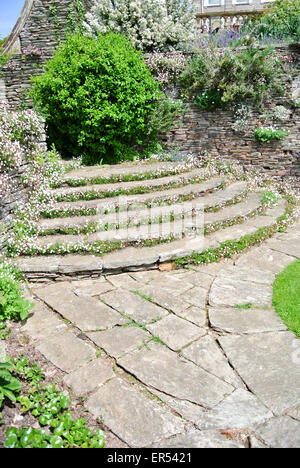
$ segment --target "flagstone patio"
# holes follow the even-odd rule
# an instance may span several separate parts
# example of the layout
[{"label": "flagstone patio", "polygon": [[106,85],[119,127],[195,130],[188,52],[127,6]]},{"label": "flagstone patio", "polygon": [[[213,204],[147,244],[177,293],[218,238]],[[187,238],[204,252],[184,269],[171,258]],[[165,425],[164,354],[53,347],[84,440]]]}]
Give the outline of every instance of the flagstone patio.
[{"label": "flagstone patio", "polygon": [[208,265],[163,272],[158,270],[138,271],[81,280],[73,279],[29,284],[27,294],[35,304],[32,314],[22,329],[31,343],[54,365],[65,373],[64,380],[76,396],[85,396],[85,409],[102,421],[107,428],[129,447],[223,447],[229,448],[300,447],[300,342],[294,334],[288,331],[272,307],[272,285],[277,273],[300,256],[299,247],[300,222],[284,232],[277,234],[263,245],[249,250],[234,259]]}]

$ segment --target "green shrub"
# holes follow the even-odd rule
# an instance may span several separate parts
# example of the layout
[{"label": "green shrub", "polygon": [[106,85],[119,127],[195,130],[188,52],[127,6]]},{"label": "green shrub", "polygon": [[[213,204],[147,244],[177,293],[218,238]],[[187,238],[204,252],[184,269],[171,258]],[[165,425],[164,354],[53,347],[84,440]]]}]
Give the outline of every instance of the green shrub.
[{"label": "green shrub", "polygon": [[97,39],[87,36],[76,35],[68,37],[65,43],[61,45],[47,65],[44,74],[33,79],[32,95],[36,104],[46,118],[49,142],[55,144],[56,148],[64,154],[75,155],[86,155],[93,161],[115,162],[130,156],[129,147],[143,143],[148,137],[147,121],[154,112],[158,101],[162,96],[158,84],[152,76],[141,56],[130,44],[128,39],[118,34],[108,33],[99,35]]},{"label": "green shrub", "polygon": [[277,37],[286,37],[297,36],[297,31],[299,27],[300,19],[300,0],[278,0],[271,5],[269,10],[259,18],[257,23],[251,28],[256,35],[267,35]]},{"label": "green shrub", "polygon": [[283,89],[280,85],[279,79],[281,71],[281,62],[273,55],[273,49],[269,48],[262,50],[251,41],[245,50],[230,50],[222,51],[215,49],[205,49],[192,58],[188,63],[185,72],[182,73],[180,80],[184,96],[189,99],[192,97],[201,108],[211,109],[215,107],[222,107],[225,105],[232,105],[246,101],[258,107],[275,92],[282,93]]}]

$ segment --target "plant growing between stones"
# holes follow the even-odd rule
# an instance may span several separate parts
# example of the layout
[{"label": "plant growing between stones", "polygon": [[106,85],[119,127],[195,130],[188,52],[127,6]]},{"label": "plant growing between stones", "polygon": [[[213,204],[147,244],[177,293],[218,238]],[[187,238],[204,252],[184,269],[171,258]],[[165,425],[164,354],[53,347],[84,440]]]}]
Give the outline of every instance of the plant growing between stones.
[{"label": "plant growing between stones", "polygon": [[273,140],[281,140],[285,138],[285,137],[290,133],[286,131],[281,129],[276,129],[272,127],[259,127],[254,130],[254,136],[256,141],[264,143],[268,143],[272,141]]}]

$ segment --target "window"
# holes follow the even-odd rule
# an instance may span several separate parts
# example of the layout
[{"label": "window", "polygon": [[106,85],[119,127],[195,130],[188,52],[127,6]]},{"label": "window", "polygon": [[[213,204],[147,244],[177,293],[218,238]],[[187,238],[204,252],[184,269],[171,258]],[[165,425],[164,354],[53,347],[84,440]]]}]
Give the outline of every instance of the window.
[{"label": "window", "polygon": [[224,0],[204,0],[204,6],[208,7],[209,6],[219,6],[224,5]]},{"label": "window", "polygon": [[252,0],[232,0],[232,4],[234,5],[245,4],[252,4]]}]

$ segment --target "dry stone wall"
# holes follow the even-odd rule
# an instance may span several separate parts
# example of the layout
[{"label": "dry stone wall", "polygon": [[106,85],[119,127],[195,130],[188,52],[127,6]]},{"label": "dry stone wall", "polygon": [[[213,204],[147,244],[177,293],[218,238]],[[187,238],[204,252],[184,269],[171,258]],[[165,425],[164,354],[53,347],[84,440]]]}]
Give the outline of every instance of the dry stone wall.
[{"label": "dry stone wall", "polygon": [[[189,104],[181,124],[176,127],[162,138],[168,148],[177,147],[187,152],[196,153],[206,151],[213,157],[220,157],[224,159],[237,160],[245,165],[264,169],[270,171],[274,174],[300,176],[300,109],[290,107],[290,117],[287,121],[278,123],[280,127],[290,133],[284,140],[267,143],[260,143],[255,141],[253,135],[254,128],[267,125],[262,123],[260,114],[254,111],[249,120],[246,132],[236,133],[233,128],[236,117],[233,111],[218,110],[212,111],[201,110],[195,105]],[[282,102],[278,100],[277,104],[282,106]]]}]

